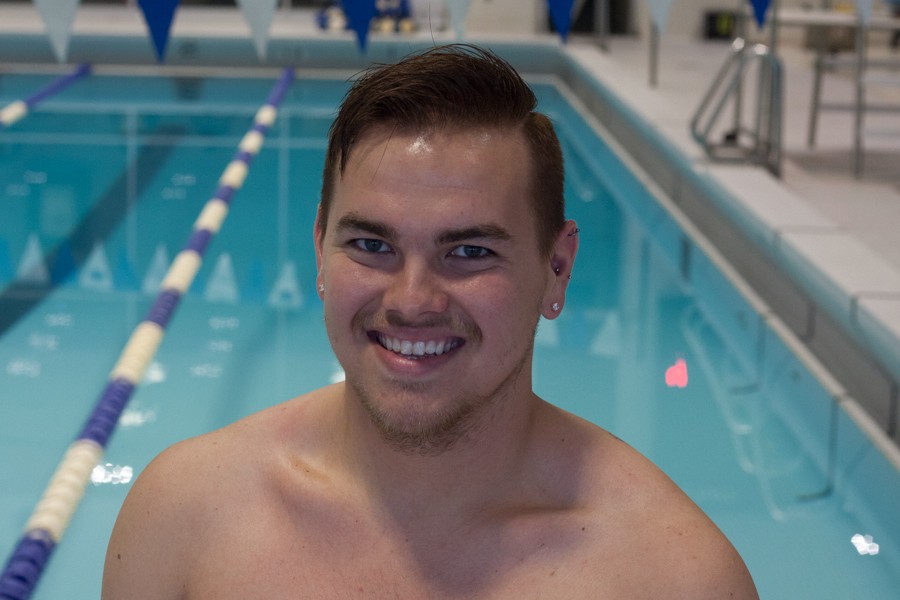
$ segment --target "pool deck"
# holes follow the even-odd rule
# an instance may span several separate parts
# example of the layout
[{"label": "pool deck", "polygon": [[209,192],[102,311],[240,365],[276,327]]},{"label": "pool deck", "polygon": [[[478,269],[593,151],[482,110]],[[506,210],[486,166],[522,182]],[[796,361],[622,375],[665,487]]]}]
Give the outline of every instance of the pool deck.
[{"label": "pool deck", "polygon": [[[875,347],[892,349],[885,365],[895,376],[873,375],[884,379],[882,396],[867,406],[880,429],[900,441],[900,415],[897,384],[900,371],[900,220],[900,112],[869,112],[864,119],[864,172],[855,178],[852,167],[853,113],[828,111],[820,114],[817,146],[809,148],[806,143],[813,75],[813,53],[797,44],[781,43],[778,51],[785,70],[783,137],[784,157],[780,179],[755,165],[711,161],[689,133],[689,123],[703,95],[731,49],[728,43],[662,36],[657,86],[649,85],[649,43],[634,37],[611,37],[602,52],[593,39],[571,39],[566,52],[621,99],[657,133],[690,159],[693,170],[725,189],[771,245],[778,261],[802,264],[815,280],[813,289],[826,290],[816,299],[833,302],[849,327]],[[145,24],[135,8],[82,6],[74,20],[74,37],[107,34],[139,37],[147,35]],[[179,10],[171,35],[250,38],[250,29],[237,11]],[[273,38],[338,37],[348,33],[323,33],[315,27],[309,13],[297,11],[278,15],[269,31]],[[0,33],[43,32],[43,24],[32,5],[0,6]],[[846,71],[826,78],[824,97],[829,101],[851,102],[854,91],[852,76]],[[894,70],[895,84],[872,90],[871,100],[900,107],[900,71]],[[870,56],[900,58],[900,53],[872,42]],[[470,40],[476,43],[520,38],[476,35]],[[453,40],[447,31],[427,36],[439,43]],[[549,36],[534,36],[545,43],[556,42]]]}]

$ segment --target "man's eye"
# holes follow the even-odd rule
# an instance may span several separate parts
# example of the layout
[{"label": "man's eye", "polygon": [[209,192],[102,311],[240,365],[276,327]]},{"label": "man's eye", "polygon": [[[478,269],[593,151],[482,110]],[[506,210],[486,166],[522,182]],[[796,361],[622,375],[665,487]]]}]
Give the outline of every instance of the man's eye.
[{"label": "man's eye", "polygon": [[478,246],[468,245],[462,245],[453,249],[450,254],[451,256],[470,259],[486,258],[493,253],[486,248]]},{"label": "man's eye", "polygon": [[357,248],[368,253],[381,253],[390,252],[391,250],[390,246],[381,240],[373,239],[357,239],[352,242]]}]

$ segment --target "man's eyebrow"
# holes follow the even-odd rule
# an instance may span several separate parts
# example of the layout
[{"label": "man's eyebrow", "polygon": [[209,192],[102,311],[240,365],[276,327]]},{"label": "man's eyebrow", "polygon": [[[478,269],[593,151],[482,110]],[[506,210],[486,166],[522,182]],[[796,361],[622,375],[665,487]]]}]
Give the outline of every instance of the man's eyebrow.
[{"label": "man's eyebrow", "polygon": [[504,228],[498,225],[489,223],[464,228],[444,231],[439,233],[435,238],[436,243],[439,245],[478,239],[505,241],[513,240],[513,236]]},{"label": "man's eyebrow", "polygon": [[336,231],[347,230],[355,230],[365,232],[386,240],[392,240],[398,237],[397,233],[395,229],[383,223],[371,220],[354,213],[348,213],[339,219],[336,226]]}]

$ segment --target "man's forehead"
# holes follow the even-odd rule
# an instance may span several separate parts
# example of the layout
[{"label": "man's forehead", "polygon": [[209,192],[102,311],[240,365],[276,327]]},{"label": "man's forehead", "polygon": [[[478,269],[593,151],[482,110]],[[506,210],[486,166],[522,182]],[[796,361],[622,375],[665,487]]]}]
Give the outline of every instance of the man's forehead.
[{"label": "man's forehead", "polygon": [[415,155],[434,151],[437,146],[451,141],[464,139],[468,144],[487,145],[494,143],[502,143],[512,140],[525,146],[526,140],[524,133],[520,127],[508,127],[481,125],[428,127],[420,128],[395,125],[375,125],[363,131],[348,150],[348,155],[344,161],[345,167],[351,164],[360,162],[364,153],[387,143],[402,144],[409,153]]}]

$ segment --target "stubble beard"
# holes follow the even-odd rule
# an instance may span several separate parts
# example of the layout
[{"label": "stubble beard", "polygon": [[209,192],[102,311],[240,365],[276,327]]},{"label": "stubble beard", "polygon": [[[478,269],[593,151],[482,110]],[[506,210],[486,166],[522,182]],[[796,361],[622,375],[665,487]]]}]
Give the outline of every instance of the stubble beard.
[{"label": "stubble beard", "polygon": [[[393,411],[382,407],[392,403],[379,402],[376,392],[369,389],[364,382],[348,377],[347,382],[367,412],[371,422],[384,442],[394,450],[407,455],[438,456],[452,449],[462,440],[477,434],[478,430],[486,425],[488,409],[500,405],[508,399],[519,376],[533,356],[534,340],[533,334],[508,374],[495,388],[483,395],[470,393],[448,402],[448,406],[434,413],[424,411],[414,404],[423,396],[435,390],[428,384],[404,381],[391,381],[391,389],[397,396],[408,395],[409,399],[400,403],[405,408]],[[536,332],[537,320],[532,331]]]}]

